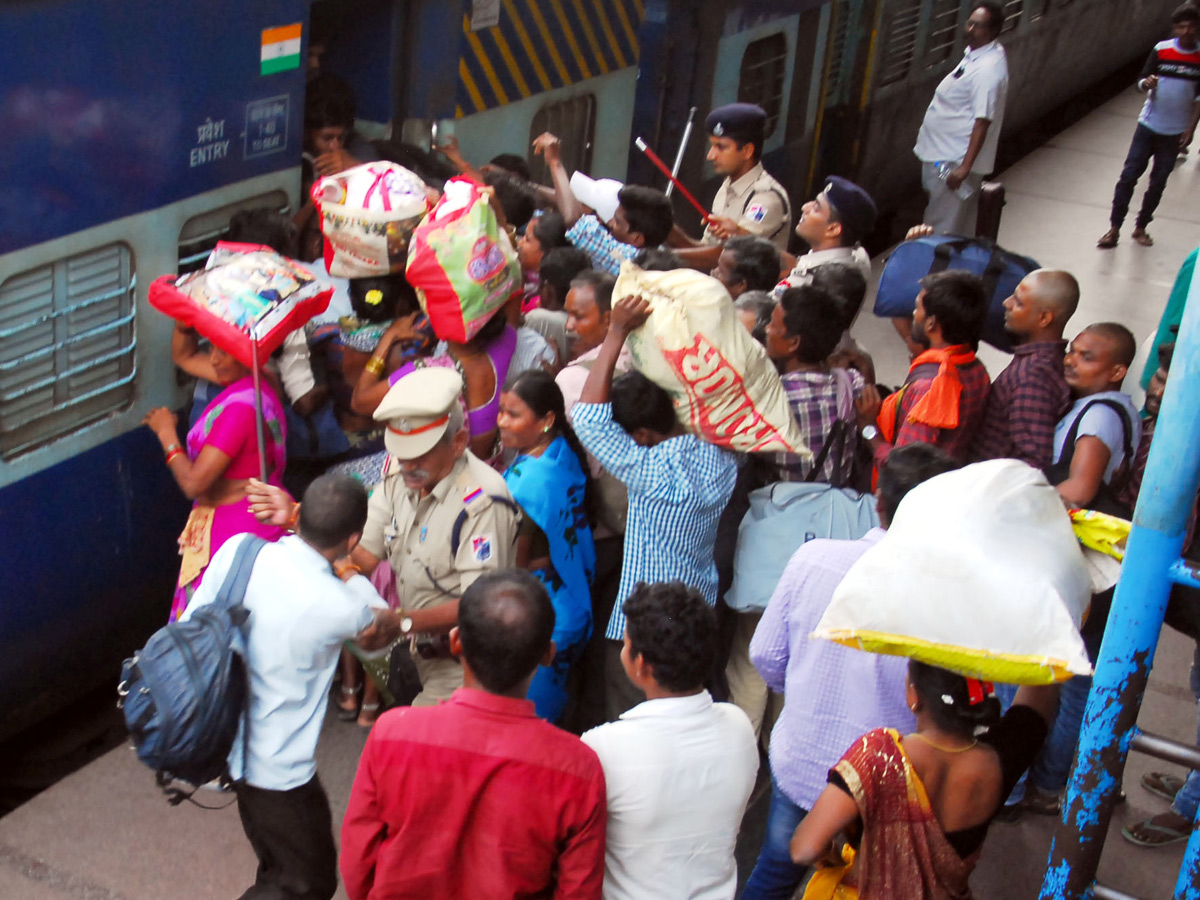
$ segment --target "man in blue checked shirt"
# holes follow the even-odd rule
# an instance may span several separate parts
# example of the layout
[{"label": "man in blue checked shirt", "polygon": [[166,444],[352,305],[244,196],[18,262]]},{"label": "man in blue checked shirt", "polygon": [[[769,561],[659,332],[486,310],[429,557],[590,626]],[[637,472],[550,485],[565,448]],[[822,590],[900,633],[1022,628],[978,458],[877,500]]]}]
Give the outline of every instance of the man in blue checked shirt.
[{"label": "man in blue checked shirt", "polygon": [[622,186],[611,179],[592,180],[579,171],[569,178],[562,162],[559,137],[544,132],[533,143],[534,152],[543,155],[554,183],[555,201],[568,227],[566,238],[574,246],[587,254],[594,268],[616,276],[622,263],[637,254],[640,249],[658,247],[666,240],[673,226],[673,215],[670,201],[663,192],[647,187],[635,185]]},{"label": "man in blue checked shirt", "polygon": [[622,605],[637,584],[679,580],[701,592],[709,606],[716,605],[717,572],[713,556],[718,520],[730,497],[736,477],[736,461],[731,454],[690,434],[678,423],[670,394],[634,370],[613,381],[613,372],[627,336],[646,321],[651,307],[640,297],[624,297],[613,304],[609,330],[590,371],[579,401],[571,410],[572,423],[581,442],[600,464],[627,487],[629,503],[624,542],[624,558],[616,604],[606,630],[606,660],[607,714],[612,720],[646,698],[628,679],[620,660],[625,623]]}]

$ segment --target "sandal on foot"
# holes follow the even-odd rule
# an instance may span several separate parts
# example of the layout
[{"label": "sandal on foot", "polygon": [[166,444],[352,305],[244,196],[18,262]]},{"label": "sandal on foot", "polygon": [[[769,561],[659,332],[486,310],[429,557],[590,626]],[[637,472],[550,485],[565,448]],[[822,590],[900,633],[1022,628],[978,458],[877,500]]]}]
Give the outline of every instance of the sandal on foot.
[{"label": "sandal on foot", "polygon": [[1176,795],[1185,783],[1185,779],[1169,773],[1152,772],[1142,776],[1141,785],[1147,791],[1168,801],[1174,801]]},{"label": "sandal on foot", "polygon": [[1116,228],[1111,228],[1097,241],[1097,247],[1101,249],[1111,249],[1117,246],[1119,239],[1119,232]]},{"label": "sandal on foot", "polygon": [[1136,243],[1145,247],[1149,247],[1154,245],[1153,239],[1148,233],[1140,229],[1136,229],[1131,235],[1131,239]]},{"label": "sandal on foot", "polygon": [[1178,828],[1168,825],[1158,824],[1151,818],[1122,829],[1122,836],[1128,841],[1136,845],[1146,847],[1160,847],[1189,840],[1191,833],[1191,827]]},{"label": "sandal on foot", "polygon": [[369,728],[373,726],[378,719],[380,708],[380,702],[363,703],[359,714],[357,718],[357,724],[361,727]]},{"label": "sandal on foot", "polygon": [[337,705],[337,716],[340,721],[352,721],[358,717],[358,704],[357,697],[361,689],[361,685],[351,687],[341,687]]},{"label": "sandal on foot", "polygon": [[1025,795],[1016,805],[1021,811],[1041,815],[1053,816],[1059,814],[1061,807],[1060,795],[1053,793],[1046,793],[1027,785]]}]

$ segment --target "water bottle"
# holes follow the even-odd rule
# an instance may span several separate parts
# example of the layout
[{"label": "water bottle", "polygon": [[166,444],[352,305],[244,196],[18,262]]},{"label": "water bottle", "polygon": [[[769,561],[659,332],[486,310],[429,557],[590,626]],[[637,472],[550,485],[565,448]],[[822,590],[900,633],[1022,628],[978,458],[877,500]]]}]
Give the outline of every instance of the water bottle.
[{"label": "water bottle", "polygon": [[[958,164],[948,161],[935,162],[935,169],[940,179],[945,181],[951,172],[955,170]],[[966,200],[970,198],[974,192],[968,181],[965,179],[955,191],[955,193],[961,200]]]}]

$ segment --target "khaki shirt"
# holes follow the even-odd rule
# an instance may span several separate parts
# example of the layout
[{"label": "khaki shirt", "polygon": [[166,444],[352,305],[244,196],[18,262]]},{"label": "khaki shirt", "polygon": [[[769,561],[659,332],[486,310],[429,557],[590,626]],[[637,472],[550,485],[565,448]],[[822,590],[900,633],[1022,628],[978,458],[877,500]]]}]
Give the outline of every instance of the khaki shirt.
[{"label": "khaki shirt", "polygon": [[[467,451],[425,498],[406,487],[398,470],[390,471],[372,495],[361,546],[377,558],[389,560],[396,574],[397,590],[403,609],[421,609],[458,598],[482,573],[514,565],[518,514],[508,505],[493,501],[492,496],[512,499],[501,475]],[[467,517],[461,530],[457,554],[451,554],[452,535],[457,518],[466,509]]]},{"label": "khaki shirt", "polygon": [[[726,176],[713,201],[712,211],[713,217],[730,218],[749,233],[768,239],[781,251],[786,250],[790,234],[791,214],[790,202],[785,188],[758,163],[751,170],[735,181]],[[702,242],[709,245],[723,242],[706,227]]]}]

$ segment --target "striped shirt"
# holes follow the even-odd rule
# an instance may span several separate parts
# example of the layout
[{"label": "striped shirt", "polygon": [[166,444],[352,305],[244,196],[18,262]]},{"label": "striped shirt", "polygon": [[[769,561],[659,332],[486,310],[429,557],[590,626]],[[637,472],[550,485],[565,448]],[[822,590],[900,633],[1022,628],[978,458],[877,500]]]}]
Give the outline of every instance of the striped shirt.
[{"label": "striped shirt", "polygon": [[612,405],[580,402],[571,409],[572,424],[581,442],[607,471],[627,486],[629,499],[624,545],[624,557],[616,602],[604,636],[621,641],[626,624],[621,605],[639,582],[654,583],[679,580],[701,592],[710,606],[716,604],[718,576],[713,556],[718,521],[733,491],[737,468],[734,456],[690,434],[670,438],[652,447],[641,447],[612,417]]},{"label": "striped shirt", "polygon": [[1070,391],[1065,381],[1063,364],[1066,341],[1039,342],[1017,346],[1013,352],[1013,359],[994,381],[988,393],[982,421],[971,446],[970,459],[976,461],[1000,458],[1015,458],[1042,470],[1053,462],[1053,442],[1056,425],[1072,404]]},{"label": "striped shirt", "polygon": [[805,460],[797,455],[785,452],[771,454],[777,468],[777,480],[793,482],[803,481],[820,453],[835,422],[840,418],[849,423],[848,440],[843,443],[840,461],[837,456],[838,448],[834,446],[815,482],[846,484],[851,474],[857,430],[854,402],[865,387],[865,381],[858,371],[845,368],[847,389],[843,402],[845,408],[839,411],[838,376],[833,372],[802,371],[785,373],[781,378],[790,408],[806,444],[813,454],[813,460]]},{"label": "striped shirt", "polygon": [[617,240],[595,215],[583,215],[565,234],[568,241],[588,256],[593,268],[617,276],[622,263],[637,254],[638,248]]}]

